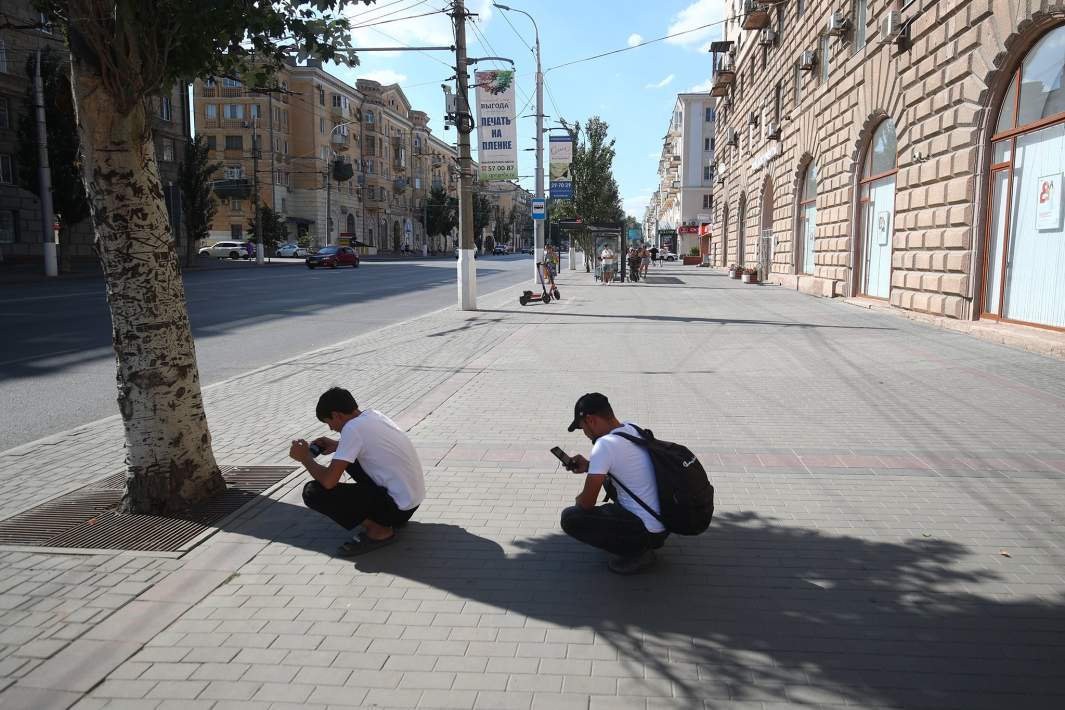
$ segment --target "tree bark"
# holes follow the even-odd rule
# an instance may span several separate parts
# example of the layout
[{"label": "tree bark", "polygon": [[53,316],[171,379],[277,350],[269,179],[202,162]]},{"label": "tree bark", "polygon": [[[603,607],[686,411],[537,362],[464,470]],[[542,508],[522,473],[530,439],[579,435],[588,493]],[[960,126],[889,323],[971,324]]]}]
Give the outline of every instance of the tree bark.
[{"label": "tree bark", "polygon": [[211,447],[211,437],[205,416],[193,342],[174,241],[165,206],[146,105],[140,101],[129,107],[118,105],[98,72],[76,59],[71,65],[83,156],[83,174],[95,231],[95,245],[105,278],[108,302],[112,313],[113,343],[117,367],[118,404],[125,430],[127,479],[122,509],[129,512],[161,514],[180,510],[226,489]]}]

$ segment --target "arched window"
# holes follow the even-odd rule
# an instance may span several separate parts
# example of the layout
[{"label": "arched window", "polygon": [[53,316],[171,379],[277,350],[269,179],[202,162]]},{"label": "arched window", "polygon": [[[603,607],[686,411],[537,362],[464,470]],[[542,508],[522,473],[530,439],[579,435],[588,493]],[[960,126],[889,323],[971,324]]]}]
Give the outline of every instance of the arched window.
[{"label": "arched window", "polygon": [[1013,71],[1010,84],[1000,106],[991,148],[991,170],[988,192],[989,217],[984,241],[983,280],[979,313],[983,317],[1013,321],[1065,330],[1065,233],[1062,222],[1063,166],[1065,162],[1065,26],[1058,26],[1042,37]]},{"label": "arched window", "polygon": [[807,165],[799,196],[797,233],[799,237],[796,252],[797,261],[796,272],[802,274],[815,274],[816,201],[817,188],[816,165],[811,162]]},{"label": "arched window", "polygon": [[864,162],[860,184],[860,194],[859,253],[857,286],[861,294],[877,298],[888,299],[890,291],[892,234],[894,225],[894,209],[897,168],[897,143],[895,125],[889,117],[882,121],[874,131]]}]

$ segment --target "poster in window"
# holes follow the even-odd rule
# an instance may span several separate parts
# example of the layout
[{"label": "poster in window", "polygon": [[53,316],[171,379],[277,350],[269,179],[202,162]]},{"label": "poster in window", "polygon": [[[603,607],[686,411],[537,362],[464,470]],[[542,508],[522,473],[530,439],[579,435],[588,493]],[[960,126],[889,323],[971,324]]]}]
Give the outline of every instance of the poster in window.
[{"label": "poster in window", "polygon": [[889,211],[882,211],[878,213],[877,226],[877,242],[879,246],[884,246],[888,244],[889,238],[891,215]]},{"label": "poster in window", "polygon": [[1061,191],[1062,173],[1040,177],[1038,181],[1037,209],[1036,226],[1037,230],[1059,230],[1061,223]]}]

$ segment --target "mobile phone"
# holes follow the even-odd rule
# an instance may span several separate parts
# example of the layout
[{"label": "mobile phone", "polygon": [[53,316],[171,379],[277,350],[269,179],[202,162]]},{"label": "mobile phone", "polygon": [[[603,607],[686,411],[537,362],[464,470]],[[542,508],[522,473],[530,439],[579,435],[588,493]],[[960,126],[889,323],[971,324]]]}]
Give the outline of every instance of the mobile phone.
[{"label": "mobile phone", "polygon": [[312,456],[316,457],[322,454],[324,450],[320,446],[315,443],[311,443],[308,448]]},{"label": "mobile phone", "polygon": [[573,459],[568,455],[559,447],[555,446],[549,450],[563,465],[566,469],[570,469],[573,464]]}]

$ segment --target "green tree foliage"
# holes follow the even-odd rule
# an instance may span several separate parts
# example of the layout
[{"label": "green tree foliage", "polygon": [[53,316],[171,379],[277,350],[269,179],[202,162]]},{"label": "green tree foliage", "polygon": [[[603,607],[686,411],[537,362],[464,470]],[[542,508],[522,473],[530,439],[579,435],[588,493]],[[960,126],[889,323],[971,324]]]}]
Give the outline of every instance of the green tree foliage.
[{"label": "green tree foliage", "polygon": [[[74,226],[89,217],[89,204],[81,178],[79,153],[80,145],[76,122],[68,68],[60,56],[49,47],[41,52],[41,71],[47,129],[48,159],[51,173],[53,206],[60,223],[60,251],[65,267],[69,267],[69,250],[63,249]],[[23,105],[24,109],[18,121],[18,150],[19,182],[22,187],[39,196],[39,157],[35,107],[37,103],[32,81],[36,68],[36,55],[31,53],[26,64],[26,73],[31,79]]]},{"label": "green tree foliage", "polygon": [[[262,220],[262,242],[265,255],[271,255],[275,253],[278,246],[287,240],[288,234],[285,222],[281,215],[266,205],[261,205],[259,209]],[[256,238],[256,225],[255,216],[251,215],[248,222],[248,233],[253,242]]]},{"label": "green tree foliage", "polygon": [[445,190],[441,187],[433,187],[428,195],[426,212],[428,221],[426,228],[427,234],[434,236],[439,235],[449,235],[458,223],[457,211],[458,207],[457,200],[448,196]]},{"label": "green tree foliage", "polygon": [[[552,221],[580,218],[586,223],[621,223],[625,215],[622,206],[617,183],[612,171],[612,166],[615,156],[614,139],[608,137],[608,124],[597,116],[592,116],[583,128],[578,121],[571,132],[574,145],[571,173],[573,180],[573,200],[551,202]],[[595,249],[594,238],[591,232],[579,229],[567,230],[586,255],[592,255]],[[590,269],[590,264],[586,259],[586,269]]]},{"label": "green tree foliage", "polygon": [[206,142],[201,134],[186,142],[183,160],[179,167],[179,185],[181,190],[185,227],[186,227],[187,263],[193,258],[201,244],[210,235],[210,227],[218,208],[218,204],[212,190],[212,175],[222,167],[222,163],[210,161],[210,152]]},{"label": "green tree foliage", "polygon": [[475,242],[478,250],[482,249],[483,241],[483,230],[490,224],[494,214],[495,206],[487,195],[475,190],[473,204]]}]

